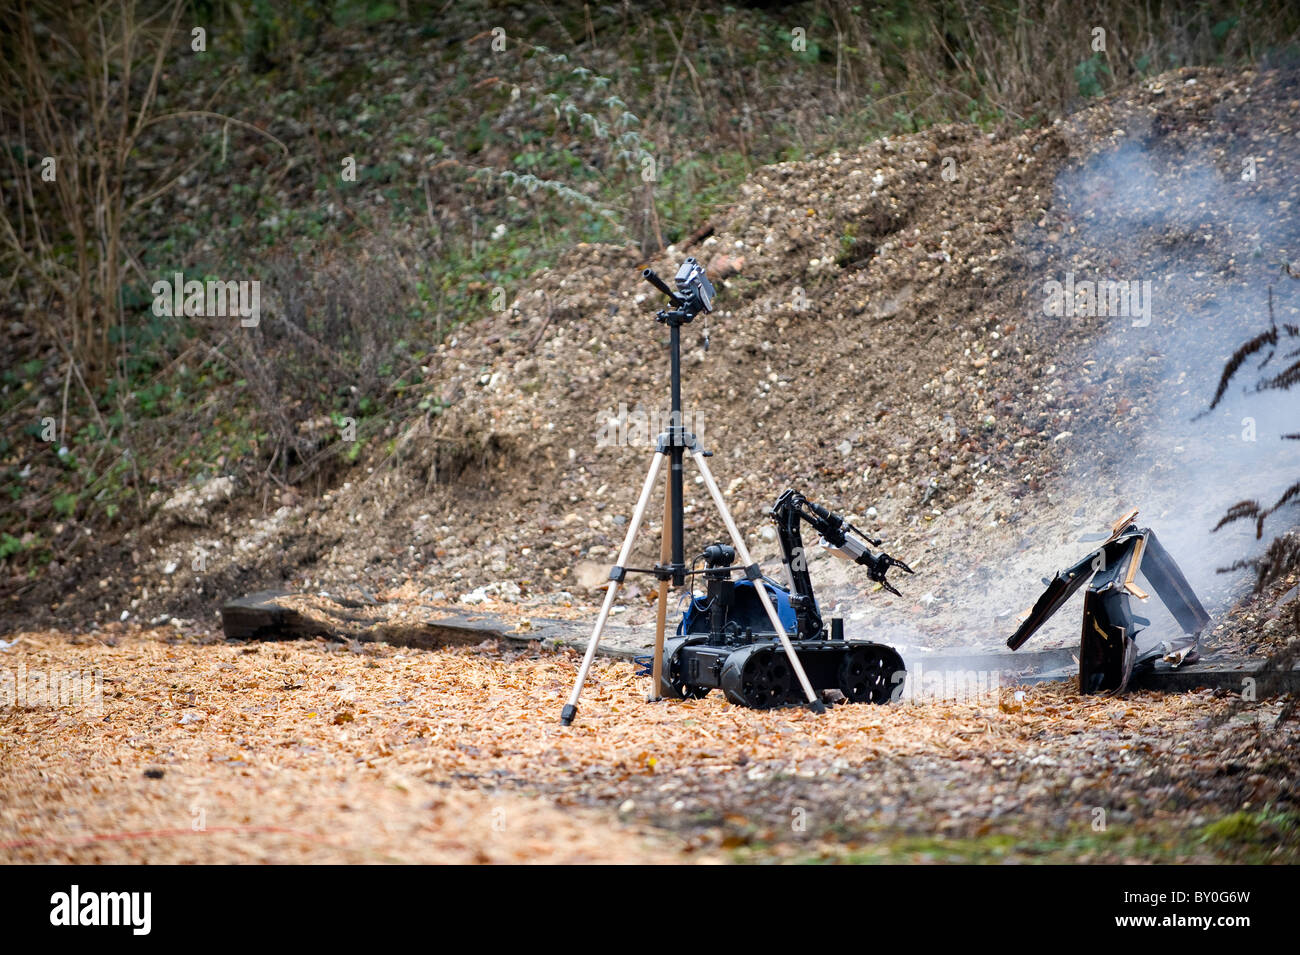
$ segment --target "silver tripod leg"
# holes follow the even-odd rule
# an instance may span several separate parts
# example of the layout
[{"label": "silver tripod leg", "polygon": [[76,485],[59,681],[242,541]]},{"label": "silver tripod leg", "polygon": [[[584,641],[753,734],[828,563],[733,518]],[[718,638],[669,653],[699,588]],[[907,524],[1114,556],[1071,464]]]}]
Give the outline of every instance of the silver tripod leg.
[{"label": "silver tripod leg", "polygon": [[572,691],[567,704],[562,708],[561,723],[566,726],[571,724],[576,714],[579,697],[595,655],[606,622],[622,584],[623,574],[664,458],[667,451],[656,451],[633,514],[625,539],[614,566],[611,570],[610,582],[602,608],[598,616]]},{"label": "silver tripod leg", "polygon": [[[754,588],[779,638],[791,666],[794,671],[805,694],[810,708],[820,712],[824,707],[813,689],[771,601],[765,586],[761,580],[755,580]],[[750,554],[705,460],[704,450],[697,448],[691,454],[700,470],[706,486],[727,528],[741,562],[746,568],[754,566]]]}]

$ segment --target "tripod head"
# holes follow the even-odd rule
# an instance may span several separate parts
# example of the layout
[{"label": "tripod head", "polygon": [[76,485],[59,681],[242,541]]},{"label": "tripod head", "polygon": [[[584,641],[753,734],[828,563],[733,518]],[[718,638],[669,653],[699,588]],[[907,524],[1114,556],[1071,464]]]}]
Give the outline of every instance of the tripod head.
[{"label": "tripod head", "polygon": [[678,290],[671,289],[651,268],[645,268],[642,273],[643,278],[668,297],[674,307],[670,310],[661,310],[656,313],[656,319],[664,324],[677,325],[689,323],[702,311],[712,312],[715,290],[704,269],[694,257],[687,257],[679,268],[673,280]]}]

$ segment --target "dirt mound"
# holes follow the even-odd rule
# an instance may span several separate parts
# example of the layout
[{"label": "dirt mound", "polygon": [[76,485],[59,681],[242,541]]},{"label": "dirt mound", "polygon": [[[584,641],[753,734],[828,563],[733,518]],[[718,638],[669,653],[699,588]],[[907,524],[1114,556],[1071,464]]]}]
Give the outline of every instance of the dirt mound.
[{"label": "dirt mound", "polygon": [[[1295,321],[1300,294],[1280,262],[1300,237],[1296,74],[1188,70],[1162,76],[1054,125],[1004,138],[953,125],[869,144],[857,152],[759,169],[711,236],[648,263],[670,275],[683,254],[695,254],[720,277],[717,313],[683,330],[687,422],[716,454],[714,471],[760,560],[776,557],[775,543],[764,536],[766,508],[787,485],[846,512],[917,569],[902,598],[865,592],[865,576],[818,560],[812,574],[831,599],[852,597],[849,635],[885,628],[892,641],[927,645],[995,643],[1015,628],[1010,619],[1036,597],[1037,578],[1089,549],[1076,540],[1136,504],[1183,549],[1217,559],[1250,537],[1205,538],[1218,509],[1244,496],[1218,473],[1219,494],[1203,494],[1226,450],[1237,451],[1241,396],[1218,417],[1193,424],[1232,348],[1268,323],[1263,297],[1270,286],[1277,321]],[[364,478],[320,499],[256,516],[227,511],[204,529],[146,529],[134,556],[153,593],[119,595],[139,616],[181,610],[208,617],[218,596],[194,583],[223,577],[315,588],[380,590],[414,582],[426,600],[455,599],[484,585],[510,580],[524,601],[585,602],[588,569],[613,560],[668,405],[666,330],[651,317],[661,297],[639,279],[635,250],[583,245],[524,290],[505,289],[508,306],[457,331],[430,362],[441,384],[424,413],[370,461]],[[1128,315],[1048,314],[1046,286],[1067,278],[1151,282],[1147,325]],[[1291,468],[1263,417],[1257,457],[1238,460],[1233,475],[1274,477]],[[1243,580],[1213,575],[1213,560],[1196,558],[1186,570],[1217,610],[1242,593]],[[688,550],[723,534],[701,488],[688,488]],[[204,570],[163,574],[169,563],[188,568],[198,546],[207,547]],[[637,559],[654,559],[659,522],[652,519]],[[67,605],[104,604],[95,580]],[[1197,506],[1182,513],[1190,489]]]}]

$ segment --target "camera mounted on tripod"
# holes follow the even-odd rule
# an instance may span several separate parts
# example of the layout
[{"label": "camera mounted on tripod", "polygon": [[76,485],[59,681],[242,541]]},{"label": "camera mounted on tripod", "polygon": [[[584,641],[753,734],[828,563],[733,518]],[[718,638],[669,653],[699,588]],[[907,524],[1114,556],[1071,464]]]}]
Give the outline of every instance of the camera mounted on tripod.
[{"label": "camera mounted on tripod", "polygon": [[707,313],[713,311],[714,287],[708,278],[704,268],[693,256],[684,260],[674,277],[675,292],[649,267],[642,271],[643,278],[668,297],[674,308],[657,312],[656,319],[662,323],[676,325],[689,323],[702,311]]}]

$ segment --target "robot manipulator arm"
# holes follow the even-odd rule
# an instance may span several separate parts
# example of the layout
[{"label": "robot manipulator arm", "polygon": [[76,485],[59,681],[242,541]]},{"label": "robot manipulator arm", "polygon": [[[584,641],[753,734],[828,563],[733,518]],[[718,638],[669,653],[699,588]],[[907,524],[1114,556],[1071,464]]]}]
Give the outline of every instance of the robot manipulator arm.
[{"label": "robot manipulator arm", "polygon": [[773,516],[778,518],[778,523],[794,529],[794,534],[782,535],[783,549],[789,550],[787,544],[797,542],[797,520],[788,520],[792,514],[810,525],[822,537],[820,542],[834,556],[865,566],[870,579],[881,584],[883,588],[896,595],[902,595],[886,578],[887,571],[895,566],[910,574],[914,572],[907,564],[883,552],[873,553],[868,545],[880,546],[881,540],[867,536],[842,517],[812,502],[793,490],[786,490],[772,510]]},{"label": "robot manipulator arm", "polygon": [[[850,525],[846,524],[847,530],[841,532],[842,542],[837,544],[823,536],[822,543],[831,554],[842,559],[850,560],[867,568],[869,578],[874,581],[880,583],[883,588],[896,595],[902,595],[886,577],[887,571],[894,566],[910,574],[915,572],[905,563],[882,551],[874,553],[869,549],[863,535]],[[878,546],[879,540],[873,540]]]}]

